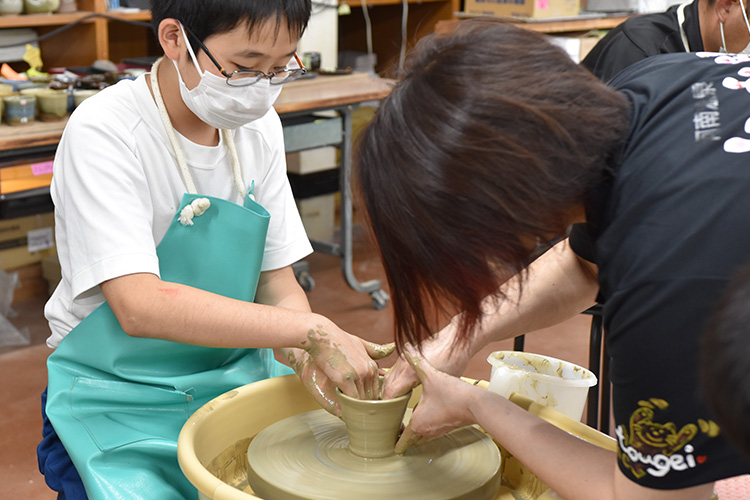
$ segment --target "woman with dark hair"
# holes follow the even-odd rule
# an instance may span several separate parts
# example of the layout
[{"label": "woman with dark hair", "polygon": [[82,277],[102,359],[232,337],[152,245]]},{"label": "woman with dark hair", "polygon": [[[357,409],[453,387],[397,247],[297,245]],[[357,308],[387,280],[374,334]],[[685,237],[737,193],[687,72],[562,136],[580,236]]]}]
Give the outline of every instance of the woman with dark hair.
[{"label": "woman with dark hair", "polygon": [[[464,20],[453,34],[425,38],[412,54],[408,71],[384,103],[359,142],[357,165],[362,196],[387,275],[394,308],[397,345],[404,356],[386,378],[385,398],[403,393],[422,380],[424,396],[411,421],[416,436],[433,437],[460,426],[478,423],[564,499],[708,499],[715,480],[748,472],[750,467],[717,432],[697,384],[698,337],[719,292],[750,250],[750,233],[736,229],[748,224],[750,177],[750,130],[745,130],[750,98],[744,87],[750,58],[715,54],[678,54],[658,56],[633,65],[606,86],[538,35],[491,19]],[[619,452],[617,456],[573,437],[510,404],[506,399],[457,380],[472,356],[489,343],[550,326],[582,312],[600,300],[604,307]],[[433,336],[445,316],[454,318]],[[399,452],[414,441],[401,440]]]}]

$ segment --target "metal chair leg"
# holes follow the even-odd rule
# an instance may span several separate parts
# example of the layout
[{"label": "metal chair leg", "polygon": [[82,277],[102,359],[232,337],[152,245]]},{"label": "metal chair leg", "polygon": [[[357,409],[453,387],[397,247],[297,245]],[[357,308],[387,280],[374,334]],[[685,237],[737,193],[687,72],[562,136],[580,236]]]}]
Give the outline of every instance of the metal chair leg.
[{"label": "metal chair leg", "polygon": [[592,427],[596,428],[605,433],[609,432],[610,404],[609,359],[604,341],[604,336],[602,312],[602,305],[598,304],[583,312],[592,315],[589,352],[589,369],[598,377],[598,384],[589,389],[586,424]]},{"label": "metal chair leg", "polygon": [[610,412],[611,390],[609,375],[609,370],[610,358],[607,354],[605,347],[602,353],[602,366],[600,376],[599,385],[601,388],[601,409],[599,430],[608,435],[610,431]]}]

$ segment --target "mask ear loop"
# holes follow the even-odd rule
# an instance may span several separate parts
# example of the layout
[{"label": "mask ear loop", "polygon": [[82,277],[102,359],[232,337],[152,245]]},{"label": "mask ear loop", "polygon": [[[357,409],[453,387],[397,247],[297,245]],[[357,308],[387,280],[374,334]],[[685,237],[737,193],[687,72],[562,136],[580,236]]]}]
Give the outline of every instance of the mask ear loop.
[{"label": "mask ear loop", "polygon": [[200,67],[197,58],[183,27],[182,22],[178,21],[181,31],[184,40],[185,40],[190,57],[195,66],[199,76],[203,76],[203,71]]},{"label": "mask ear loop", "polygon": [[[163,58],[159,58],[154,64],[151,70],[150,79],[156,104],[165,127],[166,132],[174,153],[188,193],[193,194],[197,192],[181,147],[177,139],[172,125],[164,104],[159,85],[157,75],[157,70]],[[234,182],[240,193],[243,198],[246,194],[246,187],[243,180],[242,172],[239,157],[231,130],[221,129],[220,133],[230,153],[233,176]]]},{"label": "mask ear loop", "polygon": [[743,0],[739,0],[743,16],[746,26],[748,28],[748,32],[750,35],[750,22],[748,19],[748,14],[747,14]]},{"label": "mask ear loop", "polygon": [[728,52],[726,46],[725,37],[723,28],[723,24],[720,20],[720,32],[722,43],[722,48],[726,54]]}]

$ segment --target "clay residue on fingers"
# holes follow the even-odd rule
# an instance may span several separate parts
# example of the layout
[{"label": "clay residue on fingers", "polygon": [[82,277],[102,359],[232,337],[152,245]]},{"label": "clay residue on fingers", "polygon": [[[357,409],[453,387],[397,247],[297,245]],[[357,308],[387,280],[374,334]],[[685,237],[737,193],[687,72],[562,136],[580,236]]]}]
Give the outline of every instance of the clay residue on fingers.
[{"label": "clay residue on fingers", "polygon": [[363,340],[363,342],[369,354],[373,359],[378,360],[382,359],[392,354],[395,350],[395,341],[387,344],[379,344]]}]

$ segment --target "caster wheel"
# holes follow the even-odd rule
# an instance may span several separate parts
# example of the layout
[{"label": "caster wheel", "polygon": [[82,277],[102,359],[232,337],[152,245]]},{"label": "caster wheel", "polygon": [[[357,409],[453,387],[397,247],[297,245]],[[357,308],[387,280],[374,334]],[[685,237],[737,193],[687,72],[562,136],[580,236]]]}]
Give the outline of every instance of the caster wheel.
[{"label": "caster wheel", "polygon": [[389,297],[387,293],[381,289],[370,293],[374,308],[377,310],[382,310],[386,307]]}]

